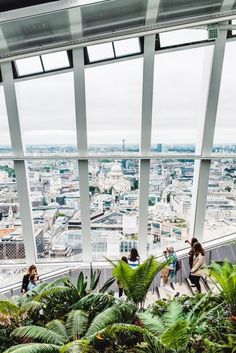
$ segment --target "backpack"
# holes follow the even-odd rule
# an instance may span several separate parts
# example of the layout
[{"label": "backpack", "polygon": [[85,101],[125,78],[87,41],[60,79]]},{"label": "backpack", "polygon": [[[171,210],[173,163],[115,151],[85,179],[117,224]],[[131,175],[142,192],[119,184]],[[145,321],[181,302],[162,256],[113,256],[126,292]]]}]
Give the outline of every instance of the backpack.
[{"label": "backpack", "polygon": [[177,259],[176,262],[176,267],[175,265],[176,269],[176,272],[180,270],[181,266],[181,261]]}]

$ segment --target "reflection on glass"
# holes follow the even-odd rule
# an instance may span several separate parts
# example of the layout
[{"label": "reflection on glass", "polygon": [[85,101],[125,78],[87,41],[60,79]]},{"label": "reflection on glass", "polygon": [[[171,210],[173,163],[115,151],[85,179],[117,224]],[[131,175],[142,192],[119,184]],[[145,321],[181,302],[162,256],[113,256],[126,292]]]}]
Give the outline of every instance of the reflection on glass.
[{"label": "reflection on glass", "polygon": [[80,206],[80,191],[78,177],[78,166],[77,161],[66,160],[62,161],[48,160],[32,160],[28,162],[28,168],[31,196],[32,211],[37,250],[37,255],[40,262],[55,261],[82,261],[82,242],[81,229]]},{"label": "reflection on glass", "polygon": [[137,152],[139,149],[141,117],[142,87],[143,59],[135,59],[122,62],[93,67],[86,68],[85,73],[86,95],[87,122],[88,134],[88,147],[90,151],[101,153],[130,152]]},{"label": "reflection on glass", "polygon": [[181,0],[161,0],[160,2],[158,16],[158,21],[165,21],[179,19],[189,18],[195,16],[199,16],[208,14],[212,14],[220,11],[223,0],[188,0],[188,2]]},{"label": "reflection on glass", "polygon": [[210,171],[208,186],[208,194],[207,198],[205,220],[204,237],[204,241],[220,238],[227,235],[236,234],[236,198],[235,194],[236,178],[236,159],[220,159],[212,161]]},{"label": "reflection on glass", "polygon": [[225,52],[222,75],[221,82],[219,98],[217,114],[213,148],[213,152],[226,153],[236,153],[236,122],[235,118],[236,104],[235,95],[234,93],[236,89],[236,78],[234,72],[235,68],[236,52],[236,42],[227,42]]},{"label": "reflection on glass", "polygon": [[19,206],[15,173],[13,161],[0,160],[0,263],[6,264],[7,263],[25,263],[25,256],[24,239],[22,229]]},{"label": "reflection on glass", "polygon": [[18,82],[16,84],[16,90],[19,114],[23,135],[23,139],[24,145],[28,154],[46,154],[55,153],[60,154],[64,153],[66,154],[76,152],[76,133],[75,112],[74,91],[73,72],[58,75]]},{"label": "reflection on glass", "polygon": [[164,47],[178,45],[188,43],[194,43],[192,42],[207,40],[208,38],[208,34],[207,30],[193,29],[189,28],[191,29],[184,29],[175,31],[171,31],[159,34],[160,42],[161,47]]},{"label": "reflection on glass", "polygon": [[158,152],[178,152],[193,153],[197,144],[199,133],[205,113],[205,107],[207,95],[208,82],[211,64],[212,47],[200,47],[202,48],[188,49],[175,52],[162,53],[155,56],[154,86],[153,99],[152,139],[152,150]]},{"label": "reflection on glass", "polygon": [[194,160],[151,160],[150,166],[149,193],[149,201],[148,199],[149,209],[148,236],[149,237],[148,246],[148,250],[150,254],[161,255],[163,250],[167,246],[174,246],[175,250],[181,249],[185,247],[184,241],[189,238],[189,234],[192,200],[192,191],[194,164]]},{"label": "reflection on glass", "polygon": [[6,109],[5,98],[3,88],[4,87],[0,86],[0,154],[7,154],[11,153],[11,145],[9,129],[8,122],[7,113]]},{"label": "reflection on glass", "polygon": [[44,68],[46,71],[59,69],[69,67],[69,61],[67,51],[63,51],[61,52],[57,52],[53,53],[45,54],[41,56],[43,63]]},{"label": "reflection on glass", "polygon": [[36,57],[32,57],[21,59],[16,60],[15,63],[18,75],[21,76],[27,75],[30,74],[42,73],[43,71],[43,69],[41,61],[39,56],[34,56]]},{"label": "reflection on glass", "polygon": [[139,179],[139,161],[131,159],[115,160],[105,160],[91,160],[89,164],[89,182],[90,204],[91,225],[92,245],[92,254],[93,260],[104,260],[104,256],[117,259],[123,255],[128,255],[132,247],[137,247],[138,233],[138,209],[139,201],[138,197]]},{"label": "reflection on glass", "polygon": [[89,61],[92,62],[114,58],[114,53],[112,43],[105,43],[103,44],[99,44],[87,47],[89,57]]},{"label": "reflection on glass", "polygon": [[117,41],[114,42],[115,53],[117,57],[122,56],[134,54],[137,54],[141,52],[140,42],[139,38],[133,38],[129,39]]}]

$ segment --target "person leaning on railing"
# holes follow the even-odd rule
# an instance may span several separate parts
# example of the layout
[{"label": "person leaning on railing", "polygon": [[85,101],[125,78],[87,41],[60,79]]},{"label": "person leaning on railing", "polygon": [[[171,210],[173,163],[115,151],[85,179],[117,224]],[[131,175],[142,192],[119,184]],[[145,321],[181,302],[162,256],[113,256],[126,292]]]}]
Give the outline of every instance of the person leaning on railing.
[{"label": "person leaning on railing", "polygon": [[38,278],[37,267],[35,265],[31,265],[28,269],[26,274],[23,276],[21,289],[21,293],[23,294],[27,292],[28,290],[28,286],[30,281],[30,277],[33,273],[34,274],[37,276],[37,281],[39,277]]}]

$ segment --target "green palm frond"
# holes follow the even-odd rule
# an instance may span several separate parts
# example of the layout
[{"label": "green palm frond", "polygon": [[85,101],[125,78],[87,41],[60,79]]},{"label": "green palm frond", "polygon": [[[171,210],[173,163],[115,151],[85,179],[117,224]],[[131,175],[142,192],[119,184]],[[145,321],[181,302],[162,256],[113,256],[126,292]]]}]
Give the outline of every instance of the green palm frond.
[{"label": "green palm frond", "polygon": [[143,341],[143,339],[144,335],[149,334],[147,330],[139,326],[132,324],[119,323],[115,323],[115,324],[110,325],[100,331],[99,331],[90,336],[88,341],[95,342],[98,336],[100,340],[102,337],[103,339],[108,338],[117,342],[117,340],[121,342],[122,343],[124,343],[125,339],[125,337],[128,337],[128,341],[130,339],[130,335],[137,336],[141,336],[141,341]]},{"label": "green palm frond", "polygon": [[56,333],[62,337],[63,337],[64,342],[65,342],[69,341],[69,337],[68,337],[66,329],[64,323],[60,320],[51,320],[46,326],[46,328]]},{"label": "green palm frond", "polygon": [[5,315],[14,316],[18,314],[19,312],[19,307],[13,303],[9,300],[1,300],[0,303],[0,312]]},{"label": "green palm frond", "polygon": [[146,311],[137,314],[138,318],[142,321],[144,328],[151,332],[151,333],[155,335],[159,335],[164,332],[165,328],[164,324],[162,320],[156,316],[153,316],[150,312]]},{"label": "green palm frond", "polygon": [[128,320],[132,319],[134,315],[135,311],[135,307],[131,304],[125,303],[120,303],[122,304],[117,304],[107,309],[96,316],[92,322],[86,334],[86,337],[88,337],[103,329],[107,326],[116,323],[121,323]]},{"label": "green palm frond", "polygon": [[150,256],[144,263],[138,266],[134,271],[128,264],[123,261],[119,261],[117,265],[111,262],[114,267],[113,271],[113,275],[123,286],[126,291],[128,299],[133,300],[136,304],[144,301],[149,288],[154,278],[159,271],[164,267],[164,263],[161,263],[156,260],[154,256]]},{"label": "green palm frond", "polygon": [[178,321],[167,328],[161,336],[160,338],[160,342],[167,348],[172,349],[176,352],[183,352],[184,348],[186,348],[187,345],[189,341],[190,335],[188,327],[188,323],[187,320],[178,320]]},{"label": "green palm frond", "polygon": [[79,274],[77,281],[77,286],[76,286],[78,294],[80,298],[84,297],[87,293],[87,284],[88,286],[87,278],[85,277],[83,272],[81,271]]},{"label": "green palm frond", "polygon": [[90,289],[91,291],[95,290],[99,282],[100,277],[101,273],[101,271],[99,270],[93,270],[92,265],[92,263],[90,263]]},{"label": "green palm frond", "polygon": [[136,346],[135,351],[137,353],[166,353],[166,349],[164,347],[160,342],[154,335],[146,334],[144,337],[144,342],[141,343]]},{"label": "green palm frond", "polygon": [[30,326],[26,326],[20,327],[16,329],[12,332],[12,336],[16,338],[25,339],[29,339],[36,342],[40,341],[43,343],[49,343],[58,345],[62,345],[66,343],[66,341],[64,337],[53,331],[43,327],[32,325]]},{"label": "green palm frond", "polygon": [[236,264],[231,264],[228,260],[224,260],[223,266],[217,263],[213,263],[209,269],[209,273],[211,277],[213,277],[216,281],[216,285],[217,283],[220,287],[222,291],[224,296],[230,307],[232,315],[236,316]]},{"label": "green palm frond", "polygon": [[32,344],[22,344],[14,346],[6,350],[4,353],[59,353],[59,346],[52,344],[34,343]]},{"label": "green palm frond", "polygon": [[165,324],[166,327],[168,327],[185,318],[185,316],[183,313],[183,309],[182,305],[175,301],[173,301],[168,305],[166,313],[164,314],[162,319]]},{"label": "green palm frond", "polygon": [[62,347],[61,346],[60,353],[95,353],[98,351],[95,351],[95,350],[88,341],[84,340],[78,340],[69,343]]},{"label": "green palm frond", "polygon": [[115,281],[115,279],[116,278],[112,277],[110,278],[105,282],[101,288],[100,287],[99,293],[105,293]]},{"label": "green palm frond", "polygon": [[33,290],[29,291],[22,295],[24,296],[21,297],[26,298],[33,297],[37,295],[43,291],[46,286],[47,288],[48,284],[47,282],[42,282],[38,284]]},{"label": "green palm frond", "polygon": [[91,311],[96,310],[96,312],[100,312],[111,306],[115,303],[115,299],[112,295],[105,293],[90,293],[90,294],[79,300],[75,305],[75,309],[81,309],[87,311]]},{"label": "green palm frond", "polygon": [[88,319],[89,321],[88,315],[85,311],[81,310],[72,310],[68,315],[68,317],[66,323],[66,327],[67,333],[70,339],[75,340],[79,339],[82,335],[86,332],[88,324]]},{"label": "green palm frond", "polygon": [[47,299],[51,297],[64,295],[65,294],[70,293],[74,290],[71,287],[67,286],[59,286],[59,285],[55,287],[46,287],[36,296],[35,296],[34,300],[36,301],[40,301],[43,299],[47,298]]},{"label": "green palm frond", "polygon": [[20,313],[28,312],[31,313],[39,311],[43,306],[43,303],[41,303],[37,301],[32,300],[32,301],[27,302],[23,304],[20,308]]},{"label": "green palm frond", "polygon": [[70,277],[66,276],[65,277],[61,277],[57,279],[54,280],[54,281],[47,283],[47,288],[50,288],[60,286],[73,286],[70,280]]}]

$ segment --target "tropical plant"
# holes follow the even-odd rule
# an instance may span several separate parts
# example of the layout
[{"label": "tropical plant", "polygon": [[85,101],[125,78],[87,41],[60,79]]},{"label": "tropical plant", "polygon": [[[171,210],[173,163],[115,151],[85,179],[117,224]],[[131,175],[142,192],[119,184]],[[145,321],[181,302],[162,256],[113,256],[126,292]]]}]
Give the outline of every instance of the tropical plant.
[{"label": "tropical plant", "polygon": [[[77,280],[77,286],[76,286],[78,293],[78,299],[80,299],[84,297],[94,291],[97,287],[100,279],[101,271],[99,270],[93,270],[92,265],[91,263],[90,266],[90,273],[89,278],[90,278],[89,282],[87,276],[85,276],[83,272],[80,272],[80,273]],[[115,279],[113,278],[109,278],[101,288],[99,292],[103,293],[107,291],[112,284],[114,283]]]},{"label": "tropical plant", "polygon": [[145,334],[144,337],[144,342],[137,344],[135,351],[137,353],[165,353],[167,352],[165,348],[158,339],[158,338],[153,335],[149,334]]},{"label": "tropical plant", "polygon": [[[157,337],[159,341],[165,348],[175,352],[181,352],[185,351],[188,346],[192,344],[191,335],[196,332],[201,333],[197,330],[201,330],[202,325],[206,324],[208,316],[213,312],[216,312],[221,307],[221,303],[217,306],[206,312],[198,313],[196,316],[196,313],[201,305],[201,301],[205,300],[204,296],[188,313],[185,313],[184,308],[181,304],[174,300],[168,305],[165,313],[160,317],[154,315],[148,311],[141,313],[136,314],[142,322],[143,326],[150,332]],[[207,331],[205,325],[202,330],[203,332]]]},{"label": "tropical plant", "polygon": [[126,303],[121,303],[123,302],[116,304],[97,315],[92,322],[86,334],[86,337],[89,337],[95,334],[96,334],[108,326],[115,323],[132,323],[136,311],[136,307],[132,304]]},{"label": "tropical plant", "polygon": [[120,347],[127,348],[122,351],[126,352],[129,347],[132,347],[139,343],[143,342],[144,336],[148,333],[146,329],[133,324],[120,323],[116,323],[106,327],[89,338],[89,339],[97,350],[102,352],[106,351],[106,347],[111,347],[113,352],[120,351]]},{"label": "tropical plant", "polygon": [[156,260],[154,256],[151,256],[136,268],[134,271],[128,264],[123,261],[118,261],[118,265],[111,261],[107,260],[114,266],[113,275],[119,283],[121,283],[126,292],[127,298],[129,300],[131,300],[136,304],[142,305],[145,300],[147,293],[152,282],[157,273],[164,267],[165,263],[159,262]]},{"label": "tropical plant", "polygon": [[116,301],[113,295],[106,293],[90,293],[90,294],[86,296],[81,299],[74,305],[74,309],[79,309],[87,311],[89,313],[90,317],[93,317],[102,312],[108,308],[114,305]]},{"label": "tropical plant", "polygon": [[88,314],[81,310],[72,310],[68,315],[67,319],[65,323],[59,320],[53,320],[48,323],[45,327],[35,326],[35,325],[19,327],[13,331],[12,336],[22,344],[10,348],[5,352],[9,353],[12,352],[16,353],[21,352],[29,353],[33,352],[37,353],[52,352],[59,352],[63,347],[63,352],[72,351],[72,348],[68,345],[70,342],[79,341],[86,331],[89,321]]},{"label": "tropical plant", "polygon": [[[83,351],[88,348],[89,344],[97,333],[103,330],[108,326],[114,323],[131,322],[135,312],[136,308],[134,305],[126,303],[119,303],[102,312],[98,316],[91,320],[88,313],[82,310],[72,310],[67,316],[66,322],[59,320],[53,320],[44,327],[34,325],[19,327],[14,330],[11,336],[21,344],[11,348],[6,351],[8,353],[12,352],[16,353],[20,349],[25,349],[25,352],[33,352],[42,353],[50,350],[63,353],[77,351],[78,346],[83,347]],[[82,340],[83,336],[87,338],[87,340]],[[44,346],[40,346],[39,344],[44,344]]]},{"label": "tropical plant", "polygon": [[222,290],[224,297],[230,308],[232,318],[236,323],[236,264],[232,264],[227,260],[226,259],[222,265],[218,263],[214,262],[209,268],[209,275],[215,279],[215,283],[218,288]]}]

